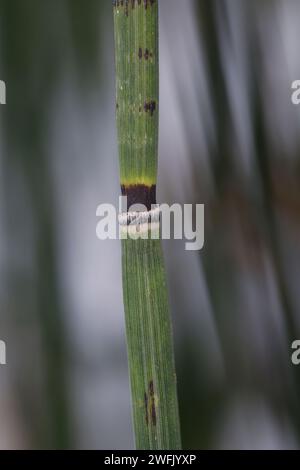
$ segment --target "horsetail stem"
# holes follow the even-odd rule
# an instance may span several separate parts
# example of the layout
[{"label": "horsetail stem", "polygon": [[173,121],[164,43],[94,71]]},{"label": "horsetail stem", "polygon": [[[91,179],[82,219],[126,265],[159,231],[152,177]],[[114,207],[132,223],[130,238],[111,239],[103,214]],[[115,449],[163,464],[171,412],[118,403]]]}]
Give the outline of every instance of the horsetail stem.
[{"label": "horsetail stem", "polygon": [[[156,188],[158,141],[158,0],[113,0],[114,12],[116,71],[116,109],[118,136],[121,186],[122,194],[127,196],[128,208],[133,204],[142,204],[146,207],[143,213],[127,212],[120,217],[122,240],[122,262],[125,315],[128,355],[136,447],[140,449],[179,449],[181,445],[172,336],[163,256],[159,236],[159,211],[150,207],[156,203]],[[131,232],[135,232],[135,239],[128,237]]]}]

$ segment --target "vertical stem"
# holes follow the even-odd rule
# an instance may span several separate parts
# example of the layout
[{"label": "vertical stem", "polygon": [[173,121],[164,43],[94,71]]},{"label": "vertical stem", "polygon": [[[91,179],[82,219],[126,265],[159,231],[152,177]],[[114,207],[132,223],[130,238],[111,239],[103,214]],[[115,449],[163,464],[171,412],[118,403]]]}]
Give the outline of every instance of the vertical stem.
[{"label": "vertical stem", "polygon": [[[114,8],[116,63],[117,119],[121,184],[122,194],[127,196],[128,208],[121,218],[123,286],[128,354],[136,446],[140,449],[179,449],[181,445],[172,335],[163,257],[159,237],[159,211],[153,207],[156,203],[156,188],[158,141],[158,0],[115,0]],[[144,208],[143,212],[132,212],[132,204],[143,204]]]}]

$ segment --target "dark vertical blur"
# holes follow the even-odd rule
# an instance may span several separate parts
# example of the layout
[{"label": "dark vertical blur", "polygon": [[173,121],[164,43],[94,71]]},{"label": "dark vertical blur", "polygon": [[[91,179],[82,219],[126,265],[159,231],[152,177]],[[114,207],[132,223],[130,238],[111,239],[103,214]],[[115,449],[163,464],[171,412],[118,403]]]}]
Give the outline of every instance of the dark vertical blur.
[{"label": "dark vertical blur", "polygon": [[[1,78],[7,82],[7,106],[2,111],[2,164],[5,247],[4,275],[6,306],[1,322],[8,322],[12,331],[15,368],[12,379],[15,384],[26,428],[33,445],[52,448],[66,448],[74,446],[68,382],[69,341],[65,325],[64,307],[60,298],[56,240],[57,234],[55,200],[55,183],[51,172],[49,143],[51,118],[59,84],[67,67],[73,66],[76,81],[84,82],[86,87],[96,79],[100,85],[100,77],[98,63],[100,55],[99,39],[101,4],[97,1],[90,1],[87,9],[81,1],[48,1],[28,0],[24,2],[0,0],[0,12]],[[74,54],[72,65],[70,58]]]}]

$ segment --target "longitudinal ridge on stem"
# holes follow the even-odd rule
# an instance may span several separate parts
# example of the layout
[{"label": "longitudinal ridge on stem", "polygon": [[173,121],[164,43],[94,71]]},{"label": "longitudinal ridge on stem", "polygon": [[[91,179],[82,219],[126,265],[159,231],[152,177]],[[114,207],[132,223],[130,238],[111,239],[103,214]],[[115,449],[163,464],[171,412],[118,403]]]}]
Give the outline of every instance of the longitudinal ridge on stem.
[{"label": "longitudinal ridge on stem", "polygon": [[[127,197],[127,211],[119,216],[122,241],[122,259],[123,287],[128,357],[132,399],[133,418],[136,446],[140,449],[179,449],[181,445],[172,334],[163,256],[159,236],[159,209],[155,209],[158,150],[158,15],[158,0],[118,0],[113,2],[114,8],[116,80],[116,117],[117,123],[121,189],[122,195]],[[138,213],[132,206],[142,204],[144,209]]]}]

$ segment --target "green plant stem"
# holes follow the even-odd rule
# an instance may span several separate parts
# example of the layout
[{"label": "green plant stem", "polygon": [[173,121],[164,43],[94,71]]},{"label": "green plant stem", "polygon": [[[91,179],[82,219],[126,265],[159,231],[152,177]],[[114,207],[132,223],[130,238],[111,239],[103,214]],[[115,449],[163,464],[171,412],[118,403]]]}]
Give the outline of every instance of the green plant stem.
[{"label": "green plant stem", "polygon": [[[129,366],[136,447],[140,449],[179,449],[181,444],[171,322],[170,318],[165,273],[161,243],[158,236],[158,220],[152,220],[155,212],[152,207],[155,202],[158,136],[158,1],[154,0],[114,1],[114,10],[116,62],[117,120],[122,194],[128,197],[128,212],[123,214],[122,237],[122,261],[125,316]],[[130,209],[131,203],[139,203],[145,206],[141,216],[137,217]],[[133,231],[135,235],[135,240],[129,236]]]}]

